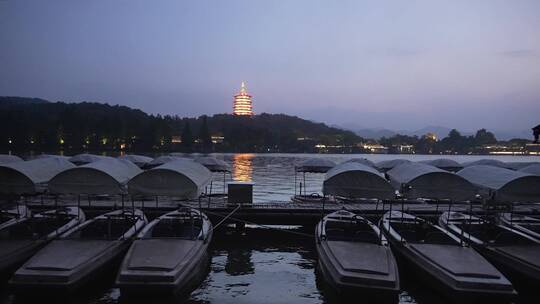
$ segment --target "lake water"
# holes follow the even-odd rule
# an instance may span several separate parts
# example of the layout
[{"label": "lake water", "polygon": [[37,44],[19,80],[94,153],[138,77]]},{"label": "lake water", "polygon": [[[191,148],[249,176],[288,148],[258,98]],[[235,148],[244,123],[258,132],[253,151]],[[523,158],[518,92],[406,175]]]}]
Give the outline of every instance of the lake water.
[{"label": "lake water", "polygon": [[[163,301],[155,299],[141,301],[140,303],[179,303],[184,302],[192,304],[229,303],[287,303],[314,304],[327,303],[331,304],[347,302],[338,297],[328,288],[316,270],[317,259],[312,236],[304,237],[284,231],[251,228],[242,233],[224,227],[217,230],[212,244],[210,270],[205,280],[188,298]],[[422,160],[441,156],[409,155],[349,155],[243,154],[217,154],[216,156],[230,163],[232,171],[228,179],[254,182],[254,202],[288,201],[294,193],[294,166],[309,157],[323,157],[339,162],[355,157],[365,157],[375,162],[388,159],[403,158],[414,160]],[[413,274],[402,272],[402,290],[399,297],[399,303],[442,303],[446,301],[417,281]],[[105,283],[102,287],[75,296],[65,302],[78,304],[133,303],[122,299],[119,290],[113,287],[111,283]],[[510,162],[519,161],[540,161],[540,157],[527,157],[505,156],[492,157],[482,156],[455,156],[450,157],[461,162],[485,158],[492,158]],[[308,174],[306,178],[308,193],[320,192],[324,174]],[[0,304],[23,303],[10,294],[2,284],[0,295]],[[216,173],[212,192],[222,192],[223,176]],[[362,299],[355,299],[350,303],[360,303]],[[309,229],[301,233],[313,234]]]},{"label": "lake water", "polygon": [[[227,180],[248,181],[254,183],[254,203],[261,203],[279,201],[288,201],[295,191],[295,173],[294,166],[311,157],[325,158],[338,163],[354,158],[365,158],[374,162],[399,158],[417,161],[441,158],[449,158],[462,163],[486,158],[495,159],[507,162],[540,162],[540,156],[515,156],[455,155],[417,155],[359,154],[354,155],[350,154],[214,154],[215,157],[225,160],[231,167],[231,174],[227,176]],[[324,174],[306,174],[306,194],[320,192],[324,178]],[[216,173],[214,180],[212,192],[218,192],[223,191],[223,176]],[[299,183],[304,181],[302,174],[296,174],[297,183],[296,191],[299,191]]]}]

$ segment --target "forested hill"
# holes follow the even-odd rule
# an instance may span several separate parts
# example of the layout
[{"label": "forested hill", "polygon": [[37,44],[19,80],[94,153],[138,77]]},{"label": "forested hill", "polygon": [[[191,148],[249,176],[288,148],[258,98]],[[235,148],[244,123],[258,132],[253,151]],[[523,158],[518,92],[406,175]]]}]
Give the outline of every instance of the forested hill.
[{"label": "forested hill", "polygon": [[314,152],[316,144],[350,146],[362,140],[352,132],[282,114],[260,114],[251,118],[220,114],[195,118],[182,118],[178,116],[149,115],[142,111],[124,106],[85,102],[77,103],[51,102],[36,98],[12,97],[0,97],[0,151],[27,151],[55,151],[59,149],[76,152],[81,151],[123,150],[138,152],[163,151],[236,152]]}]

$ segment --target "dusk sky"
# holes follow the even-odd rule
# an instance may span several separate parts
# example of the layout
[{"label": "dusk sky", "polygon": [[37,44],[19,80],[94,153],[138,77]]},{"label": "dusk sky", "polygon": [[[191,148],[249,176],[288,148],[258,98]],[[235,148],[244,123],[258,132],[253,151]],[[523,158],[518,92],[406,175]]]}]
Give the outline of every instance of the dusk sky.
[{"label": "dusk sky", "polygon": [[188,116],[231,112],[233,94],[239,89],[241,81],[246,81],[249,92],[254,94],[254,112],[285,113],[334,124],[353,124],[367,128],[416,129],[429,125],[455,127],[461,130],[474,130],[484,127],[495,130],[526,130],[540,123],[540,0],[366,1],[284,1],[50,1],[0,0],[0,95],[38,97],[56,101],[95,101],[126,105],[154,113]]}]

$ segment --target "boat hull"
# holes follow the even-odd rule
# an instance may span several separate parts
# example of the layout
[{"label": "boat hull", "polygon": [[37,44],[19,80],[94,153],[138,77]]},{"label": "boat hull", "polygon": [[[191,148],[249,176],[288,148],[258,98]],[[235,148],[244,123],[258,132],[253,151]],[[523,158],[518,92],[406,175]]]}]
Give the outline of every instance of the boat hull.
[{"label": "boat hull", "polygon": [[180,280],[173,282],[166,282],[162,283],[156,282],[129,282],[129,283],[117,280],[116,284],[120,289],[121,295],[126,298],[154,296],[165,297],[173,297],[188,294],[198,286],[204,280],[209,269],[209,256],[207,252],[204,252],[200,259],[190,270],[186,272],[187,275],[182,277]]},{"label": "boat hull", "polygon": [[324,258],[321,258],[321,254],[319,253],[318,269],[330,287],[339,295],[344,298],[361,296],[370,300],[383,303],[392,303],[398,301],[399,288],[384,288],[362,284],[352,284],[344,282],[339,279],[334,268],[332,267],[328,267],[329,262],[323,262]]},{"label": "boat hull", "polygon": [[[476,249],[487,259],[491,262],[507,276],[518,287],[530,289],[540,286],[540,266],[527,263],[513,256],[506,254],[495,248],[480,246],[475,246]],[[540,254],[539,250],[538,254]]]},{"label": "boat hull", "polygon": [[[198,211],[189,209],[170,212],[154,220],[144,229],[140,233],[138,237],[133,243],[122,263],[115,283],[120,289],[122,296],[128,298],[137,296],[170,297],[187,294],[200,284],[207,274],[209,267],[209,261],[208,248],[213,236],[211,223],[206,216]],[[201,228],[193,237],[191,228],[189,228],[189,238],[185,233],[184,226],[177,226],[171,229],[167,221],[175,222],[184,224],[184,220],[177,221],[182,218],[188,221],[193,219],[200,216]],[[169,227],[164,231],[157,228],[163,220],[165,224],[161,227]]]},{"label": "boat hull", "polygon": [[[61,293],[68,294],[76,292],[83,286],[90,282],[95,281],[117,265],[129,247],[129,240],[109,242],[118,242],[111,245],[99,254],[84,262],[81,266],[71,269],[64,270],[45,267],[41,267],[34,270],[30,269],[25,269],[26,264],[31,266],[32,258],[16,272],[9,282],[12,289],[17,295],[27,295],[28,290],[39,291],[40,294],[48,294],[48,295]],[[71,240],[58,240],[53,242],[68,242]]]},{"label": "boat hull", "polygon": [[464,289],[458,288],[447,280],[444,276],[439,275],[431,266],[426,263],[422,263],[417,254],[406,248],[401,244],[397,244],[391,240],[390,242],[391,246],[400,266],[407,269],[409,273],[414,273],[414,277],[422,281],[439,293],[460,303],[506,303],[515,298],[517,293],[508,290],[500,291],[493,289],[488,290],[484,289],[474,289],[468,288]]},{"label": "boat hull", "polygon": [[361,296],[377,302],[393,302],[397,301],[400,288],[397,264],[393,255],[388,246],[372,243],[341,241],[331,241],[325,238],[320,238],[323,223],[321,222],[317,225],[315,242],[318,255],[318,267],[322,275],[329,286],[336,291],[338,295],[345,297],[357,296]]}]

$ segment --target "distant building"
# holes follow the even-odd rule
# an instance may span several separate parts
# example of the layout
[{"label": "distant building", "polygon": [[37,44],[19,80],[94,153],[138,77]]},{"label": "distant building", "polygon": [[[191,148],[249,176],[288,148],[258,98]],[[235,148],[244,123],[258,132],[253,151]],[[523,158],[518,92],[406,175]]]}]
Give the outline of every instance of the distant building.
[{"label": "distant building", "polygon": [[412,145],[400,145],[396,146],[398,153],[407,154],[413,154],[415,153],[414,146]]},{"label": "distant building", "polygon": [[365,150],[375,154],[387,154],[389,150],[388,147],[375,143],[365,143],[367,144],[362,144],[362,148]]},{"label": "distant building", "polygon": [[540,143],[528,143],[527,145],[526,143],[524,150],[525,148],[526,154],[531,155],[540,155]]},{"label": "distant building", "polygon": [[220,135],[212,135],[211,138],[212,143],[217,144],[222,144],[224,141],[224,136]]},{"label": "distant building", "polygon": [[182,142],[181,137],[180,135],[173,135],[171,139],[171,143],[174,144],[178,144]]},{"label": "distant building", "polygon": [[431,132],[429,132],[424,135],[425,138],[433,141],[437,141],[437,139],[438,139],[436,134]]},{"label": "distant building", "polygon": [[246,116],[251,116],[253,115],[252,104],[252,96],[247,93],[247,90],[244,82],[242,82],[240,92],[234,96],[233,113],[233,115]]}]

